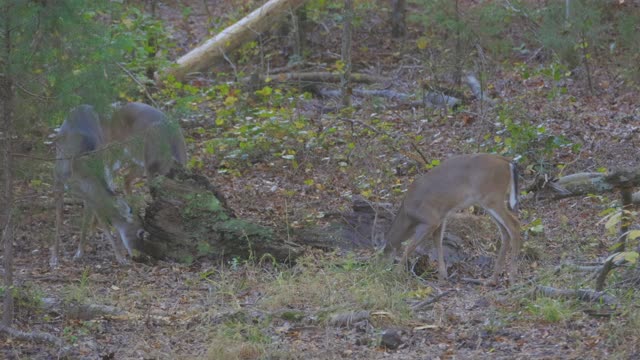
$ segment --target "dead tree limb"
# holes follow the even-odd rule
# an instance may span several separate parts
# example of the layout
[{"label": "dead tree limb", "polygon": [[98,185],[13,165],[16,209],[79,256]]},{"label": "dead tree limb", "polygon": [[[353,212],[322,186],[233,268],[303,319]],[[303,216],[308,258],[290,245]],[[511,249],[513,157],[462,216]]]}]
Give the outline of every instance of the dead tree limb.
[{"label": "dead tree limb", "polygon": [[606,279],[609,272],[614,269],[628,264],[626,253],[620,252],[616,252],[608,257],[600,268],[597,274],[595,287],[596,291],[602,291],[604,288]]},{"label": "dead tree limb", "polygon": [[465,81],[471,90],[475,98],[482,101],[486,102],[491,105],[495,105],[496,101],[487,96],[483,89],[479,80],[472,74],[468,74],[465,77]]},{"label": "dead tree limb", "polygon": [[0,332],[4,333],[13,338],[23,341],[30,341],[38,343],[47,343],[52,344],[62,349],[62,352],[65,353],[69,351],[69,349],[65,347],[65,344],[62,339],[50,334],[41,332],[24,332],[11,327],[0,325]]},{"label": "dead tree limb", "polygon": [[203,71],[216,61],[222,59],[225,53],[229,53],[239,47],[246,42],[254,38],[274,25],[277,19],[282,16],[287,14],[289,9],[294,9],[303,4],[306,0],[269,0],[265,4],[234,24],[225,29],[215,36],[189,52],[178,59],[175,67],[168,68],[158,75],[160,79],[164,79],[168,76],[174,76],[177,81],[184,81],[188,74]]},{"label": "dead tree limb", "polygon": [[[269,81],[282,83],[285,82],[299,82],[305,85],[323,83],[339,83],[341,79],[341,74],[329,72],[291,72],[287,73],[283,73],[263,76],[259,76],[259,81],[264,82]],[[362,73],[350,73],[350,80],[353,82],[369,84],[378,83],[384,83],[389,81],[388,78]],[[254,79],[250,77],[246,77],[241,80],[245,82],[253,81]]]},{"label": "dead tree limb", "polygon": [[[407,105],[417,107],[451,108],[454,108],[461,103],[460,99],[440,93],[430,92],[426,94],[423,101],[408,101],[411,97],[409,94],[397,92],[392,90],[379,90],[353,89],[352,92],[354,95],[366,97],[382,97],[400,101]],[[339,90],[319,89],[318,92],[321,96],[331,98],[340,98],[343,93]]]},{"label": "dead tree limb", "polygon": [[576,299],[587,302],[595,302],[602,303],[609,306],[614,306],[619,302],[616,298],[602,292],[585,289],[572,290],[566,289],[560,289],[552,287],[538,285],[534,290],[532,295],[535,297],[540,296],[553,298],[572,299]]}]

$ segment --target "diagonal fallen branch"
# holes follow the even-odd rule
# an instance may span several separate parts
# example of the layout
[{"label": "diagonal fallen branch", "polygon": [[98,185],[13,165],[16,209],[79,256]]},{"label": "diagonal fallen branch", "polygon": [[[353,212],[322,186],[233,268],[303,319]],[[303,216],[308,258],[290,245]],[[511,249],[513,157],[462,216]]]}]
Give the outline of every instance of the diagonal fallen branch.
[{"label": "diagonal fallen branch", "polygon": [[532,293],[532,297],[544,296],[544,297],[568,299],[576,299],[587,302],[595,302],[610,306],[616,306],[618,302],[616,298],[603,292],[596,291],[585,289],[570,290],[568,289],[560,289],[547,286],[537,285]]}]

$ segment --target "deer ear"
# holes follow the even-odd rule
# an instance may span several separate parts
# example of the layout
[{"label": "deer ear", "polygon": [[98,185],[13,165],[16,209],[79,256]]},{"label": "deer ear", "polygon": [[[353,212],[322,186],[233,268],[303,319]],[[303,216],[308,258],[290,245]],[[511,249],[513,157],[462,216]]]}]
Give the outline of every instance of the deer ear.
[{"label": "deer ear", "polygon": [[136,237],[141,240],[144,240],[144,235],[145,233],[144,229],[138,229],[137,234],[136,232]]}]

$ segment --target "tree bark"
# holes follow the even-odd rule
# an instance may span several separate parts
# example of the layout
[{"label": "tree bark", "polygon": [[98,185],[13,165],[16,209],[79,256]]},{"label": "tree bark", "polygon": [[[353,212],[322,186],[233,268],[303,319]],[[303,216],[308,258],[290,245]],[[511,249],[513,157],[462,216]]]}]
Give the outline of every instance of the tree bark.
[{"label": "tree bark", "polygon": [[392,38],[400,38],[406,35],[406,0],[392,0],[392,11],[391,18]]},{"label": "tree bark", "polygon": [[4,46],[1,63],[0,86],[0,116],[2,116],[2,169],[3,177],[2,212],[0,216],[2,228],[1,237],[3,244],[4,274],[4,295],[2,324],[6,327],[12,326],[14,309],[13,296],[13,227],[12,221],[13,207],[13,161],[12,148],[13,124],[13,88],[11,62],[11,28],[10,5],[6,5],[3,9],[4,29],[3,27]]},{"label": "tree bark", "polygon": [[350,82],[352,64],[351,57],[352,29],[353,7],[353,0],[344,0],[344,8],[342,46],[341,58],[344,66],[344,70],[341,78],[342,100],[342,104],[345,108],[351,106],[351,97],[352,93],[351,88],[351,80]]},{"label": "tree bark", "polygon": [[307,0],[269,0],[268,2],[239,21],[224,30],[217,35],[178,59],[175,67],[168,68],[159,76],[161,80],[169,76],[174,76],[177,81],[184,81],[189,74],[202,71],[206,69],[213,63],[240,46],[247,41],[254,38],[271,27],[278,18],[285,14],[287,9],[295,9]]}]

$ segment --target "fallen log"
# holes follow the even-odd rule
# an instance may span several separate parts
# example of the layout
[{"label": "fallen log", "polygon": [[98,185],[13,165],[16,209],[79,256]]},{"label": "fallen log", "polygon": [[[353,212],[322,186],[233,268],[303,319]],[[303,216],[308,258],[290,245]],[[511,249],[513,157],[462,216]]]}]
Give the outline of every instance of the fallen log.
[{"label": "fallen log", "polygon": [[234,24],[225,29],[215,36],[181,57],[176,62],[176,66],[166,69],[158,76],[161,81],[169,76],[173,76],[178,81],[184,81],[189,74],[202,71],[246,42],[255,38],[261,33],[267,30],[276,23],[277,19],[286,14],[288,10],[297,8],[307,0],[269,0],[265,4]]},{"label": "fallen log", "polygon": [[[416,107],[452,108],[454,108],[461,103],[460,99],[440,93],[433,92],[429,92],[424,96],[422,100],[409,101],[411,96],[409,94],[397,92],[392,90],[379,90],[353,89],[352,91],[353,95],[368,97],[382,97],[402,102],[404,104]],[[342,90],[317,89],[317,93],[323,97],[332,98],[342,98]]]},{"label": "fallen log", "polygon": [[[535,191],[537,199],[559,199],[568,197],[581,196],[592,194],[610,192],[617,188],[633,186],[635,187],[640,186],[640,168],[615,171],[609,174],[585,172],[568,175],[552,181],[540,181],[534,184],[527,189],[529,191]],[[632,201],[635,205],[640,203],[640,192],[635,192],[632,196]]]},{"label": "fallen log", "polygon": [[[262,76],[258,76],[258,80],[261,82],[269,81],[282,83],[287,82],[292,82],[301,83],[305,85],[321,83],[339,83],[340,81],[341,74],[329,72],[293,72],[291,73],[285,73]],[[389,82],[388,78],[368,74],[358,73],[352,73],[350,76],[350,81],[355,82],[368,84]],[[256,81],[254,77],[249,76],[241,80],[244,82]]]},{"label": "fallen log", "polygon": [[154,258],[189,263],[200,258],[218,259],[235,257],[260,260],[265,257],[281,262],[292,261],[302,253],[302,247],[285,241],[274,235],[274,230],[237,218],[227,205],[223,197],[209,182],[205,177],[183,169],[174,169],[166,176],[158,176],[150,182],[152,201],[145,211],[144,226],[148,234],[137,250]]}]

